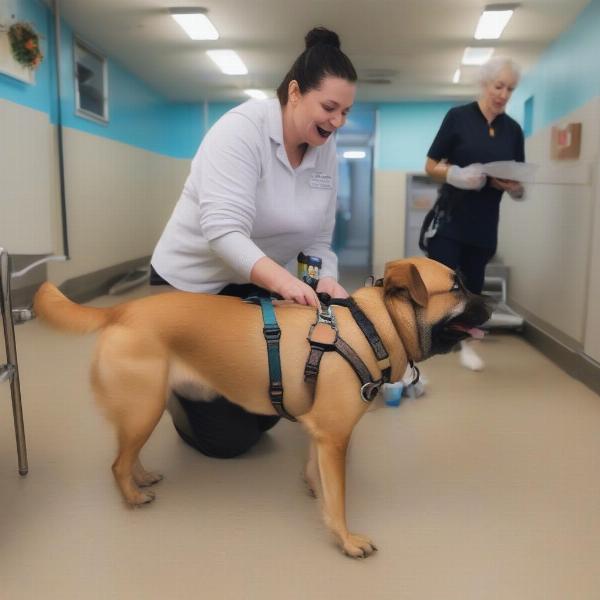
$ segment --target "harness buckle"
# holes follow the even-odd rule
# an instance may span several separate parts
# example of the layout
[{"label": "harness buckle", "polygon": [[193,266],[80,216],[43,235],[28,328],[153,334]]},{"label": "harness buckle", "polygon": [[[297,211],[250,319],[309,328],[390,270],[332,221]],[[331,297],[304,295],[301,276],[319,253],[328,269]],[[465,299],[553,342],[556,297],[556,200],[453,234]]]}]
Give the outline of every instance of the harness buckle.
[{"label": "harness buckle", "polygon": [[263,329],[263,333],[265,338],[267,342],[275,342],[281,339],[281,329],[277,326],[274,327],[270,326],[264,326]]},{"label": "harness buckle", "polygon": [[272,381],[269,390],[272,402],[276,402],[280,404],[282,403],[283,393],[283,386],[281,381]]},{"label": "harness buckle", "polygon": [[368,382],[362,385],[360,389],[360,394],[361,398],[364,402],[368,403],[372,402],[377,395],[381,386],[381,381],[376,382]]}]

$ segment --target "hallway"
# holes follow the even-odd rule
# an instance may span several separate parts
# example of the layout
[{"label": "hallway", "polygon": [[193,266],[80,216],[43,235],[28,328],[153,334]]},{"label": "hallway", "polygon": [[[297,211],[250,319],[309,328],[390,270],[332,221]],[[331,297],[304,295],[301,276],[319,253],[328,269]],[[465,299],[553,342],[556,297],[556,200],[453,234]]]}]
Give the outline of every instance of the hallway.
[{"label": "hallway", "polygon": [[[8,387],[0,386],[0,579],[3,598],[13,600],[178,599],[182,598],[320,600],[388,599],[429,600],[596,600],[600,586],[600,518],[600,405],[597,395],[572,379],[516,335],[490,335],[481,346],[488,368],[480,374],[459,368],[457,353],[435,358],[421,365],[428,382],[426,396],[392,409],[379,404],[358,425],[350,447],[348,475],[348,517],[352,529],[372,536],[380,551],[366,561],[351,561],[335,549],[320,520],[316,504],[306,493],[300,476],[305,456],[305,436],[295,423],[280,423],[246,456],[230,461],[210,460],[185,445],[176,434],[166,414],[143,452],[146,464],[164,474],[154,505],[135,510],[125,507],[112,480],[113,433],[93,403],[86,374],[94,338],[59,335],[33,321],[17,328],[30,472],[25,478],[18,477]],[[113,304],[114,297],[102,297],[93,304]],[[148,292],[143,287],[128,294],[131,298]]]}]

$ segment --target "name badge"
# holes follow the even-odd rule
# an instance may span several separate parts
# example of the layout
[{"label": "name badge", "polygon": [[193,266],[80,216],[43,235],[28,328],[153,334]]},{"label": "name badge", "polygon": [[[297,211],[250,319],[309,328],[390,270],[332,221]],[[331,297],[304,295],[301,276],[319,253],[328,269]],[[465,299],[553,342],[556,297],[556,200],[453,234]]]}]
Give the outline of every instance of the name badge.
[{"label": "name badge", "polygon": [[311,176],[310,183],[310,187],[316,189],[333,189],[333,181],[331,176],[321,172],[316,172]]}]

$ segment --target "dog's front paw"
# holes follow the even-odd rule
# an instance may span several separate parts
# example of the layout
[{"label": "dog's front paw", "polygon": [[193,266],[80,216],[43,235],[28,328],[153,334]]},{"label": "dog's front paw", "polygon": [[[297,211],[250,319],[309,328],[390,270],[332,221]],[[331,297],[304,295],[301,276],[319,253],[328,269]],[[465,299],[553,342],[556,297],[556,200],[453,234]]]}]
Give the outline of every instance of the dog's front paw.
[{"label": "dog's front paw", "polygon": [[155,500],[155,492],[148,490],[146,491],[140,491],[134,495],[130,498],[128,498],[128,502],[134,507],[142,506],[151,502]]},{"label": "dog's front paw", "polygon": [[348,556],[355,558],[365,558],[377,551],[377,548],[371,540],[364,536],[356,534],[349,534],[346,539],[343,540],[342,547],[344,553]]}]

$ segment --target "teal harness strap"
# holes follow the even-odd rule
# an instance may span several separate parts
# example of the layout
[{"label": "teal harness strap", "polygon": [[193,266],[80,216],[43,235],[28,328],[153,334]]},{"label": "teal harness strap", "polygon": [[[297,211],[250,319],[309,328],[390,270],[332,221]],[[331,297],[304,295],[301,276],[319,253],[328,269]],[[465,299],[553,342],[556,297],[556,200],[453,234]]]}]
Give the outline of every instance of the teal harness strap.
[{"label": "teal harness strap", "polygon": [[281,337],[281,331],[278,325],[271,298],[261,297],[259,299],[264,323],[263,332],[267,346],[267,350],[270,382],[269,389],[269,393],[272,404],[280,417],[284,417],[292,421],[297,420],[285,410],[283,403],[283,391],[281,367],[279,347],[279,341]]}]

